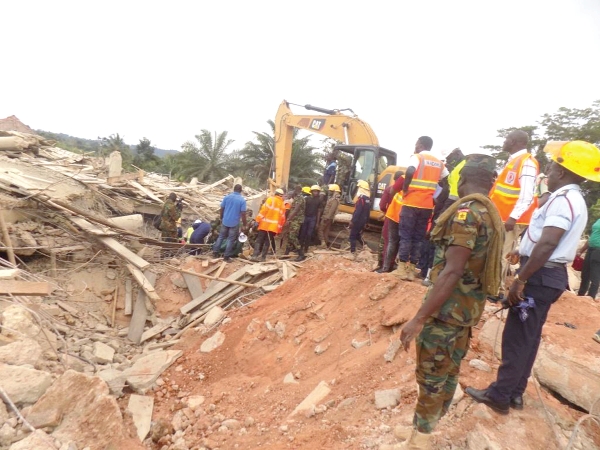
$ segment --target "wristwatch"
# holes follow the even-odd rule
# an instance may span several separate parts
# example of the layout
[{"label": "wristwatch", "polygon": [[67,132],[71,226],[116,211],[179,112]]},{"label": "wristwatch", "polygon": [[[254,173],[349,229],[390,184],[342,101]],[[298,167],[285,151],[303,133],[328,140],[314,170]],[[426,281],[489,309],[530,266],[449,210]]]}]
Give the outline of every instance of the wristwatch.
[{"label": "wristwatch", "polygon": [[514,278],[513,280],[520,284],[525,285],[527,282],[527,280],[523,280],[519,277],[518,273]]}]

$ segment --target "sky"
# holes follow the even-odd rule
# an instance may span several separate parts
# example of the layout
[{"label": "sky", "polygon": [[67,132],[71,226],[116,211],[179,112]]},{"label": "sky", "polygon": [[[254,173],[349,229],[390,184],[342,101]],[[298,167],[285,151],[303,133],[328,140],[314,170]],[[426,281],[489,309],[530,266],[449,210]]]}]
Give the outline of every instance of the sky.
[{"label": "sky", "polygon": [[[478,152],[483,144],[500,144],[497,129],[535,124],[542,114],[555,112],[560,106],[585,108],[600,96],[600,0],[476,0],[387,1],[323,0],[315,2],[256,1],[204,1],[21,1],[2,4],[0,83],[0,118],[15,115],[32,128],[92,139],[118,133],[131,145],[147,136],[157,148],[178,149],[203,129],[215,132],[227,131],[235,151],[254,138],[253,131],[268,132],[281,100],[333,109],[350,108],[373,128],[382,146],[397,152],[399,165],[408,160],[418,136],[429,135],[434,139],[434,151],[443,152],[459,147],[467,153]],[[296,114],[307,114],[302,108],[292,108]]]}]

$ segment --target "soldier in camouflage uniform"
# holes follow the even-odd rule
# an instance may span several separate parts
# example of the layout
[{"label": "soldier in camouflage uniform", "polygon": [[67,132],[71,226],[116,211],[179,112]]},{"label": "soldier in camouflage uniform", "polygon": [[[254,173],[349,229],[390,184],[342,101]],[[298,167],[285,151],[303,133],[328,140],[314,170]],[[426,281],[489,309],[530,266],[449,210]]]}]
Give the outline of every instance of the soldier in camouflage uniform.
[{"label": "soldier in camouflage uniform", "polygon": [[462,171],[459,186],[460,197],[466,200],[451,208],[439,218],[436,228],[432,231],[432,239],[436,245],[434,263],[431,273],[433,284],[426,294],[423,304],[413,319],[403,327],[400,339],[406,351],[409,347],[410,342],[416,335],[416,378],[419,385],[419,393],[410,437],[407,442],[391,448],[415,449],[428,448],[430,435],[440,418],[448,411],[457,385],[460,365],[468,350],[472,327],[477,324],[484,309],[490,278],[499,286],[500,266],[485,259],[491,246],[497,249],[499,242],[503,242],[504,230],[497,211],[487,196],[492,186],[495,167],[495,158],[485,155],[469,155]]},{"label": "soldier in camouflage uniform", "polygon": [[301,251],[301,246],[299,238],[300,230],[304,220],[305,199],[302,193],[302,185],[296,185],[294,190],[292,193],[293,203],[288,218],[288,244],[285,252],[286,256],[291,251]]},{"label": "soldier in camouflage uniform", "polygon": [[170,193],[167,200],[165,202],[161,214],[161,220],[160,227],[162,240],[168,242],[177,242],[178,232],[177,221],[181,216],[181,209],[176,202],[178,196],[174,193]]},{"label": "soldier in camouflage uniform", "polygon": [[329,194],[329,198],[327,201],[321,216],[321,221],[318,228],[318,236],[320,241],[320,245],[323,249],[327,247],[327,241],[331,226],[332,225],[339,206],[341,195],[341,190],[337,184],[330,184],[328,190]]}]

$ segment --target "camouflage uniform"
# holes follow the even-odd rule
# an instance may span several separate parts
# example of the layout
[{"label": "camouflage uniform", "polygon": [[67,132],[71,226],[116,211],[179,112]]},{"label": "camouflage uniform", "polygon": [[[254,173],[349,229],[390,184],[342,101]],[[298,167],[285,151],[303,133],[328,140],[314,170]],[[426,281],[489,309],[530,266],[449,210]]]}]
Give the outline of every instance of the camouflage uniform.
[{"label": "camouflage uniform", "polygon": [[180,218],[181,213],[176,204],[172,200],[168,199],[164,203],[161,215],[161,222],[160,227],[162,240],[165,241],[176,242],[178,235],[178,229],[176,221]]},{"label": "camouflage uniform", "polygon": [[297,211],[293,219],[290,223],[287,231],[288,233],[288,245],[294,249],[300,249],[300,241],[299,236],[301,227],[304,221],[305,200],[304,196],[301,194],[294,197],[293,210],[291,211]]},{"label": "camouflage uniform", "polygon": [[446,223],[442,233],[442,239],[436,243],[434,262],[431,273],[431,279],[434,283],[446,263],[445,252],[450,245],[458,245],[472,250],[462,276],[449,297],[438,310],[426,321],[422,331],[416,339],[417,366],[416,376],[419,387],[419,394],[413,422],[418,431],[425,433],[431,433],[441,416],[447,412],[456,389],[461,361],[467,353],[472,326],[478,323],[485,305],[485,296],[479,278],[485,267],[487,249],[494,232],[492,220],[485,206],[480,201],[472,201],[461,205],[455,214]]},{"label": "camouflage uniform", "polygon": [[332,196],[328,199],[323,211],[318,229],[318,235],[321,245],[326,245],[329,234],[330,229],[338,209],[339,204],[340,200],[340,195],[336,192],[331,192]]}]

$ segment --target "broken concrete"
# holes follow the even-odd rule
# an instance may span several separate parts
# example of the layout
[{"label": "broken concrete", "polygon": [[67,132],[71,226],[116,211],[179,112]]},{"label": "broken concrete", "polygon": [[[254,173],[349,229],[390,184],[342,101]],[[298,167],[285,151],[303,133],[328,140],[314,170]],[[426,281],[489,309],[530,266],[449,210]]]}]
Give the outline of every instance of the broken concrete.
[{"label": "broken concrete", "polygon": [[15,366],[4,364],[0,364],[0,384],[5,390],[12,401],[18,404],[31,404],[36,402],[52,384],[52,377],[49,373],[22,366]]},{"label": "broken concrete", "polygon": [[138,393],[144,393],[150,389],[160,375],[184,353],[180,350],[167,350],[154,352],[142,357],[135,362],[133,366],[125,371],[127,378],[127,384]]},{"label": "broken concrete", "polygon": [[129,399],[127,410],[132,414],[133,421],[137,431],[138,438],[143,442],[150,430],[153,409],[154,399],[148,396],[143,396],[132,394]]},{"label": "broken concrete", "polygon": [[219,322],[225,316],[225,312],[221,307],[217,306],[216,306],[212,308],[211,308],[204,320],[204,324],[208,326],[211,326]]},{"label": "broken concrete", "polygon": [[9,450],[57,450],[57,448],[54,444],[54,440],[41,430],[37,430],[31,434],[24,439],[12,445]]},{"label": "broken concrete", "polygon": [[53,437],[63,442],[75,441],[80,449],[89,446],[90,450],[103,450],[111,445],[119,449],[119,443],[127,437],[122,415],[115,398],[110,395],[107,385],[102,379],[68,370],[59,378],[31,408],[25,417],[35,428],[53,422],[55,417],[61,417],[60,422],[52,433]]},{"label": "broken concrete", "polygon": [[217,348],[222,345],[225,340],[225,334],[219,331],[217,331],[214,335],[206,340],[202,343],[200,348],[200,352],[205,353],[209,353]]},{"label": "broken concrete", "polygon": [[321,402],[331,391],[330,387],[325,381],[321,381],[313,390],[293,411],[290,416],[293,416],[300,412],[306,411],[313,408]]},{"label": "broken concrete", "polygon": [[0,363],[20,366],[23,365],[28,365],[35,366],[42,356],[43,351],[41,346],[34,340],[26,337],[25,339],[19,340],[4,346],[0,347]]},{"label": "broken concrete", "polygon": [[113,362],[115,351],[113,348],[101,342],[98,341],[93,343],[93,361],[99,364],[108,364]]},{"label": "broken concrete", "polygon": [[398,405],[400,401],[401,397],[401,393],[399,389],[390,389],[386,390],[379,390],[374,393],[375,401],[375,407],[378,409],[392,408]]}]

